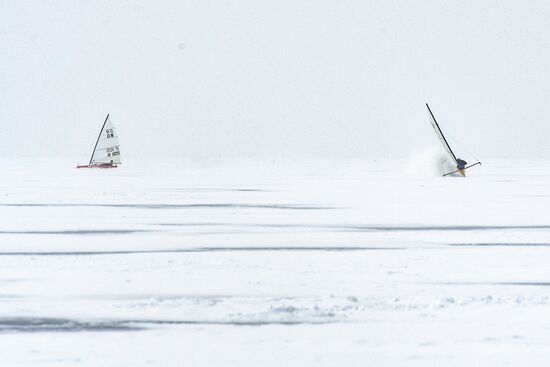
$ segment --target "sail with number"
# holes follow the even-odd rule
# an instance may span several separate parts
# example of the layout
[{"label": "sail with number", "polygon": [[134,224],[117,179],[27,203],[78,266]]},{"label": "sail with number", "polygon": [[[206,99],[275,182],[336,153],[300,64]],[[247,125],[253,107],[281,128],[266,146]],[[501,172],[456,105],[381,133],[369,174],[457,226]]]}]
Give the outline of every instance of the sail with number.
[{"label": "sail with number", "polygon": [[434,116],[428,104],[426,102],[426,106],[428,110],[429,118],[430,123],[434,130],[438,139],[442,145],[443,149],[448,153],[450,157],[456,165],[456,170],[445,174],[442,176],[447,176],[455,173],[459,173],[463,176],[465,176],[465,170],[473,166],[482,164],[479,161],[471,165],[467,166],[467,162],[463,159],[457,158],[450,146]]},{"label": "sail with number", "polygon": [[76,166],[79,168],[112,168],[117,167],[117,164],[121,164],[121,153],[118,135],[117,135],[116,130],[108,114],[101,129],[88,165]]}]

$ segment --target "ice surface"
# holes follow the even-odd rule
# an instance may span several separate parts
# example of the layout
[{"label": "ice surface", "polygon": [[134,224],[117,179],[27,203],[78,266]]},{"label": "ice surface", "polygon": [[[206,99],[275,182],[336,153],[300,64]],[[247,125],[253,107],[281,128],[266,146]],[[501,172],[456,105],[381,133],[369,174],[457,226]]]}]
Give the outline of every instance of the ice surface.
[{"label": "ice surface", "polygon": [[407,173],[407,162],[355,160],[329,161],[226,161],[206,169],[183,161],[131,162],[112,170],[78,170],[63,159],[18,159],[2,161],[3,179],[0,184],[0,352],[2,365],[71,366],[204,366],[233,365],[237,366],[478,365],[548,365],[550,286],[550,165],[545,162],[517,161],[484,161],[484,166],[470,170],[468,178],[442,178]]}]

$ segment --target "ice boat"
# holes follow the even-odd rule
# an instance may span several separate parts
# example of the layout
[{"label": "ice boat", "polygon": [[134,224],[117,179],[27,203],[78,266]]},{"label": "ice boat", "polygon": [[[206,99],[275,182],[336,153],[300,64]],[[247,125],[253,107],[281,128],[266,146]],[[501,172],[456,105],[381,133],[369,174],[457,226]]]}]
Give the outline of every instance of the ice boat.
[{"label": "ice boat", "polygon": [[447,140],[443,134],[428,104],[426,103],[427,108],[429,113],[429,119],[432,126],[436,134],[444,149],[449,156],[456,165],[456,170],[443,174],[443,176],[448,176],[457,173],[465,177],[465,170],[472,167],[476,165],[481,165],[481,162],[479,161],[470,165],[464,160],[456,157]]},{"label": "ice boat", "polygon": [[78,165],[77,168],[116,168],[118,164],[121,164],[121,154],[118,135],[117,134],[109,114],[108,114],[101,129],[88,165]]}]

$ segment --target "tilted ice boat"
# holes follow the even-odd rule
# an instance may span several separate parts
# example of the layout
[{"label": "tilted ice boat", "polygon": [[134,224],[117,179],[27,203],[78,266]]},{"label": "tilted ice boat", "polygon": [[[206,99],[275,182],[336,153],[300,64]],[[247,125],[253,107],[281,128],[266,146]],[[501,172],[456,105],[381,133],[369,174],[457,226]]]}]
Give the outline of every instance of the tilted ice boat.
[{"label": "tilted ice boat", "polygon": [[447,173],[442,176],[447,176],[456,173],[460,173],[464,178],[465,174],[465,170],[476,165],[481,165],[480,160],[473,164],[469,165],[466,161],[456,157],[447,140],[443,134],[428,104],[426,103],[427,108],[429,113],[429,119],[432,126],[436,134],[444,149],[455,163],[456,165],[456,170]]},{"label": "tilted ice boat", "polygon": [[108,114],[101,129],[88,165],[78,165],[77,168],[116,168],[118,164],[121,164],[121,160],[119,139],[113,124],[110,119],[110,115]]}]

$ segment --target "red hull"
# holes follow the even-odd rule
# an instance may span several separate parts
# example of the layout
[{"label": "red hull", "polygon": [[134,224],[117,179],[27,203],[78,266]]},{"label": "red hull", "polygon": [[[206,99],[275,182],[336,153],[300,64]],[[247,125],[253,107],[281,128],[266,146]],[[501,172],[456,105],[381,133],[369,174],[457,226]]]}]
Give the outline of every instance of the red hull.
[{"label": "red hull", "polygon": [[117,168],[117,165],[115,165],[108,163],[105,163],[103,164],[82,165],[79,165],[75,168],[104,168],[102,169],[111,168]]}]

